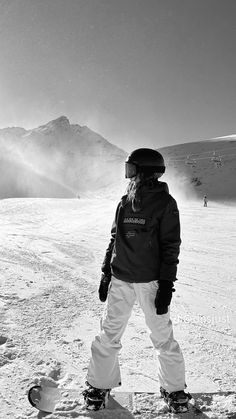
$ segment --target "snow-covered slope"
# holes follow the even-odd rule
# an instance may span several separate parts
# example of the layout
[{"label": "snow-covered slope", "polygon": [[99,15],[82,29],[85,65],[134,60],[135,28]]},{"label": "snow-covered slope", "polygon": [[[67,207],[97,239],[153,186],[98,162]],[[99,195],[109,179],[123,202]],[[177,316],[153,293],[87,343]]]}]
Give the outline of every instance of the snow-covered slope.
[{"label": "snow-covered slope", "polygon": [[[235,372],[236,316],[235,306],[236,292],[235,278],[236,268],[235,230],[236,226],[235,207],[210,203],[207,209],[199,203],[180,204],[180,212],[182,228],[182,241],[178,279],[171,309],[175,335],[181,346],[185,357],[188,389],[193,395],[200,410],[193,415],[170,415],[158,396],[141,395],[133,412],[120,409],[94,413],[87,412],[83,409],[81,392],[83,388],[90,354],[90,344],[99,327],[99,321],[105,307],[98,299],[97,289],[100,276],[100,268],[107,245],[118,196],[111,199],[104,196],[98,199],[63,200],[57,199],[10,199],[0,201],[1,232],[0,241],[1,276],[0,283],[0,371],[1,419],[34,419],[38,418],[59,419],[71,418],[142,419],[168,419],[172,418],[195,419],[236,419]],[[140,308],[136,304],[124,336],[121,356],[122,386],[119,390],[158,391],[156,355],[151,343]],[[32,383],[48,376],[68,391],[55,412],[51,415],[42,414],[28,404],[27,390]]]},{"label": "snow-covered slope", "polygon": [[167,171],[165,176],[166,180],[170,183],[170,187],[173,192],[182,198],[187,199],[203,198],[206,193],[210,200],[229,201],[236,201],[236,135],[231,135],[208,140],[204,140],[190,143],[186,143],[160,149],[164,156],[167,164]]},{"label": "snow-covered slope", "polygon": [[[22,128],[7,128],[0,130],[0,145],[1,157],[0,168],[4,174],[4,189],[0,188],[0,196],[5,197],[25,196],[30,197],[36,196],[41,197],[62,197],[65,191],[64,197],[81,195],[85,191],[98,189],[111,184],[122,178],[124,170],[123,165],[126,155],[124,151],[111,144],[101,136],[84,126],[70,124],[69,120],[63,116],[40,127],[27,131]],[[41,177],[58,186],[54,189],[49,185],[41,182]],[[26,170],[29,174],[26,183],[24,174]],[[23,167],[23,175],[19,172],[19,167]],[[8,188],[8,179],[12,180]]]}]

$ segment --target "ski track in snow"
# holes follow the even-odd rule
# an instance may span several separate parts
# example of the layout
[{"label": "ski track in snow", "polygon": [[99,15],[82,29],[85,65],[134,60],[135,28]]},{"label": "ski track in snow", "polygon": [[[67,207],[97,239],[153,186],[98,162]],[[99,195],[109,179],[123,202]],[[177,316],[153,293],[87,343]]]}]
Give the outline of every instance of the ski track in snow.
[{"label": "ski track in snow", "polygon": [[[235,283],[236,265],[236,230],[235,207],[211,203],[204,209],[201,202],[179,204],[182,230],[182,240],[178,278],[171,308],[174,333],[184,352],[188,389],[196,399],[201,411],[195,414],[175,415],[168,413],[162,400],[158,397],[138,396],[132,413],[128,409],[87,412],[82,408],[81,392],[84,386],[92,339],[97,332],[104,307],[98,300],[97,291],[100,275],[100,267],[109,239],[111,226],[117,202],[105,197],[68,200],[52,199],[9,199],[0,201],[1,228],[0,260],[1,264],[0,293],[0,379],[1,419],[33,419],[46,417],[50,419],[75,418],[179,418],[236,418],[235,374],[236,330],[236,287]],[[122,373],[122,391],[158,391],[159,387],[155,365],[156,357],[140,308],[136,304],[122,341],[123,347],[120,357]],[[28,404],[26,393],[31,384],[49,376],[53,382],[67,389],[76,389],[66,395],[52,415],[42,414]]]}]

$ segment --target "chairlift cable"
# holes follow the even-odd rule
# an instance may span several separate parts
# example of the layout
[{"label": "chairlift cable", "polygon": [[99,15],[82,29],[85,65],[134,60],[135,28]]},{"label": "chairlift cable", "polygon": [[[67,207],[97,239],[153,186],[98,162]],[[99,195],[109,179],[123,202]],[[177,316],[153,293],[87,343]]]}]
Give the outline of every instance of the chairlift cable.
[{"label": "chairlift cable", "polygon": [[204,157],[187,158],[186,155],[184,158],[170,159],[167,158],[168,163],[183,162],[185,162],[189,160],[189,163],[190,165],[195,163],[200,160],[209,160],[220,159],[229,157],[233,157],[236,156],[236,152],[235,154],[229,154],[219,155]]},{"label": "chairlift cable", "polygon": [[[193,157],[196,156],[204,154],[213,154],[214,152],[218,154],[219,154],[223,151],[225,151],[236,150],[236,147],[231,147],[229,148],[217,149],[206,151],[205,151],[198,153],[191,153],[183,155],[178,156],[178,159],[182,159],[180,158],[186,159],[188,157],[194,159],[199,158],[197,157]],[[169,160],[172,160],[171,156]]]}]

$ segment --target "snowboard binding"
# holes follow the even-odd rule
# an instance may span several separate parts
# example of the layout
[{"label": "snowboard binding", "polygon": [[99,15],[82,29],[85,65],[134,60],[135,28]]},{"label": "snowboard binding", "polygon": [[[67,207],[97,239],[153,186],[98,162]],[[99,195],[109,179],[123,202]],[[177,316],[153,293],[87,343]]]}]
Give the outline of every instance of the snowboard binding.
[{"label": "snowboard binding", "polygon": [[87,382],[86,381],[86,385],[89,387],[82,392],[82,393],[84,397],[85,406],[87,410],[91,410],[95,411],[100,410],[106,408],[110,394],[110,389],[99,389],[92,386]]},{"label": "snowboard binding", "polygon": [[162,397],[163,398],[167,405],[170,413],[184,413],[188,411],[189,409],[189,401],[192,397],[189,393],[185,393],[184,390],[168,393],[164,388],[160,387],[161,398]]}]

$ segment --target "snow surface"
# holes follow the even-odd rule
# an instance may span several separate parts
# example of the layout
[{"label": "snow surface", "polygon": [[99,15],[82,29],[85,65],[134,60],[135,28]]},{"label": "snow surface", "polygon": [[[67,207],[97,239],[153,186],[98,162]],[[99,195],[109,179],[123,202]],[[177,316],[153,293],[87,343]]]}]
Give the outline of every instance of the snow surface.
[{"label": "snow surface", "polygon": [[[182,416],[168,413],[164,404],[159,398],[140,395],[137,403],[139,407],[130,412],[126,409],[111,410],[95,413],[86,412],[81,406],[82,400],[80,394],[83,388],[90,354],[90,344],[98,329],[104,306],[98,299],[97,290],[100,277],[100,267],[109,239],[111,226],[118,198],[104,196],[80,199],[10,199],[0,201],[1,229],[0,259],[1,263],[0,298],[0,394],[1,402],[0,419],[33,419],[46,417],[50,419],[75,418],[177,418]],[[236,228],[235,207],[212,202],[205,209],[201,200],[189,203],[179,202],[182,230],[182,242],[178,278],[171,308],[175,335],[181,346],[185,357],[188,391],[192,393],[202,411],[195,414],[199,418],[236,418],[235,373],[236,311],[235,307],[236,295]],[[123,347],[120,357],[122,372],[122,391],[158,391],[159,387],[156,369],[156,357],[139,306],[135,306],[123,340]],[[54,384],[70,390],[52,415],[41,414],[29,405],[26,394],[29,387],[40,380],[51,380]],[[184,419],[196,417],[183,414]]]}]

